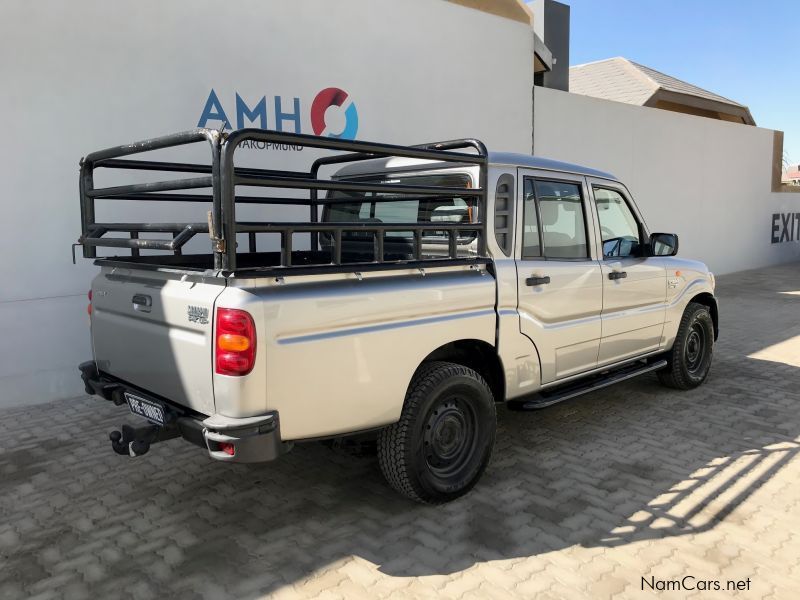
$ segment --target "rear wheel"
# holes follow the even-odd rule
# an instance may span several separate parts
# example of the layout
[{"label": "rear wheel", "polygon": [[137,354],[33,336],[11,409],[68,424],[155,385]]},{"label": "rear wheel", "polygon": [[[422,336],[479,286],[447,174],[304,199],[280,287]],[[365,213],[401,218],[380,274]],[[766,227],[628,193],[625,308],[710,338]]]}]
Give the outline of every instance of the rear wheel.
[{"label": "rear wheel", "polygon": [[436,504],[452,500],[466,493],[475,485],[489,462],[495,439],[496,417],[494,401],[490,388],[482,377],[473,370],[458,364],[443,362],[432,362],[424,365],[417,371],[407,393],[399,422],[380,431],[378,441],[378,454],[381,470],[391,486],[404,495],[419,502]]},{"label": "rear wheel", "polygon": [[673,347],[667,356],[668,364],[666,368],[658,372],[658,377],[662,384],[678,389],[686,390],[694,388],[703,383],[709,372],[712,360],[714,341],[714,325],[707,306],[696,303],[690,303],[684,312]]}]

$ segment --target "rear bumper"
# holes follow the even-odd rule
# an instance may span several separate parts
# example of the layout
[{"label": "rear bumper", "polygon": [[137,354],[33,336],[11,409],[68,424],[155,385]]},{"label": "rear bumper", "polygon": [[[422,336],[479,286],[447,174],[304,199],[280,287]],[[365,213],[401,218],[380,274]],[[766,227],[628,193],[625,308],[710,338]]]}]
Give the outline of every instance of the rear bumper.
[{"label": "rear bumper", "polygon": [[[274,411],[253,417],[233,418],[220,415],[203,415],[189,410],[166,399],[135,387],[98,370],[93,360],[78,365],[87,394],[99,396],[119,406],[127,405],[123,392],[128,391],[162,405],[166,421],[157,437],[157,441],[180,437],[189,442],[206,449],[211,458],[225,462],[252,463],[273,460],[290,449],[291,445],[281,441],[278,413]],[[234,454],[229,454],[232,446]],[[144,422],[143,417],[136,416]]]}]

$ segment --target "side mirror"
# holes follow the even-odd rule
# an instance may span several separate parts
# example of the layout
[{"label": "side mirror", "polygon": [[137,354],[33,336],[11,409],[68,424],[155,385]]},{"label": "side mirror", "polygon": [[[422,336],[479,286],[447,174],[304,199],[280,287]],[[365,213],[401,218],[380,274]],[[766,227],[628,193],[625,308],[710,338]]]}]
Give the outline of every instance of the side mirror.
[{"label": "side mirror", "polygon": [[679,243],[677,234],[665,233],[653,233],[650,237],[650,252],[652,256],[675,256],[678,251]]}]

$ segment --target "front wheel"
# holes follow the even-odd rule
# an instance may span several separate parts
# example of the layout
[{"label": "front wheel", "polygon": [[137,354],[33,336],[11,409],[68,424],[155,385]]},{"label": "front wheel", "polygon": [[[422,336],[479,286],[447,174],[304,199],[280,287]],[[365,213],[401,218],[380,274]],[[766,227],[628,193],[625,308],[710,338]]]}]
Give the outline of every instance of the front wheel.
[{"label": "front wheel", "polygon": [[657,373],[661,383],[670,387],[683,390],[693,389],[703,383],[707,376],[711,366],[714,343],[714,325],[707,306],[696,303],[689,303],[682,317],[672,350],[667,354],[668,366]]},{"label": "front wheel", "polygon": [[476,484],[489,462],[495,439],[496,419],[494,400],[489,386],[478,373],[462,365],[444,362],[431,362],[423,365],[416,373],[409,387],[399,421],[381,431],[378,440],[378,454],[380,467],[389,484],[400,493],[419,502],[437,504],[447,502],[465,494]]}]

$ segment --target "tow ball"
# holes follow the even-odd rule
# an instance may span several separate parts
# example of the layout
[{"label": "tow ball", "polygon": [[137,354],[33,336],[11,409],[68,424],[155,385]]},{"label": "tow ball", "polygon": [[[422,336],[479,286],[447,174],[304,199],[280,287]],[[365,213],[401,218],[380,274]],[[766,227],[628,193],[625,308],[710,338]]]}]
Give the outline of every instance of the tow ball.
[{"label": "tow ball", "polygon": [[109,435],[113,450],[118,454],[133,457],[144,455],[148,452],[152,444],[174,438],[180,435],[177,428],[168,428],[155,425],[150,425],[139,427],[135,427],[128,425],[121,425],[121,431],[116,430],[111,432]]}]

